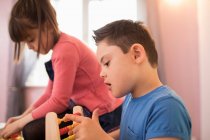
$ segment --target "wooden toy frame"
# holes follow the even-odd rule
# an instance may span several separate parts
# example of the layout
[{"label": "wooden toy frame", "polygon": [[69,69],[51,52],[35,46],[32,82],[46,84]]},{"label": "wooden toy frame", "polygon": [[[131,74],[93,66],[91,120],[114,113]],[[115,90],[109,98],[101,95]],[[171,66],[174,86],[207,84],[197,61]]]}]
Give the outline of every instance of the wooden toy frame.
[{"label": "wooden toy frame", "polygon": [[[62,121],[62,119],[58,119],[57,114],[53,112],[49,112],[49,114],[48,112],[46,116],[45,127],[45,140],[61,140],[60,137],[59,125],[59,121]],[[75,106],[73,109],[73,114],[77,114],[78,113],[82,115],[83,117],[83,110],[81,106]],[[63,140],[74,140],[74,135],[72,135],[67,138]],[[76,122],[73,122],[73,126],[74,124]]]}]

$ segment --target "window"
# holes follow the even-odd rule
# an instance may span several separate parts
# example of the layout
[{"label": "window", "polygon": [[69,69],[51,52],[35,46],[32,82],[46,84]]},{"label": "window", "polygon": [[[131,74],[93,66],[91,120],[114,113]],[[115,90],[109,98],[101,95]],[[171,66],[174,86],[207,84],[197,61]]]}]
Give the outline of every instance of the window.
[{"label": "window", "polygon": [[89,16],[88,36],[88,40],[89,44],[95,52],[96,48],[96,47],[92,37],[93,32],[92,31],[97,29],[103,26],[108,23],[116,20],[125,19],[129,19],[136,20],[137,18],[137,5],[136,0],[91,0],[89,4],[89,13],[88,18]]},{"label": "window", "polygon": [[62,32],[63,31],[68,34],[72,35],[82,40],[82,25],[83,21],[82,16],[82,1],[84,0],[54,0],[54,2],[53,4],[56,11],[58,23],[59,23],[59,28]]}]

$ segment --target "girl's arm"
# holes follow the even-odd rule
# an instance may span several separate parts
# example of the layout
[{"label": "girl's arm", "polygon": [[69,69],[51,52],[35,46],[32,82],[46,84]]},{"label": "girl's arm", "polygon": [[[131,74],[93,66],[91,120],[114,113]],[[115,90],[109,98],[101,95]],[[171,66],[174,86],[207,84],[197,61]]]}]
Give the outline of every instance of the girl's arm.
[{"label": "girl's arm", "polygon": [[[46,115],[49,112],[53,112],[60,113],[64,111],[68,108],[68,103],[71,96],[72,98],[72,92],[74,87],[76,74],[79,64],[79,56],[77,52],[75,47],[71,47],[67,46],[70,50],[65,49],[57,54],[56,55],[56,50],[53,50],[52,64],[53,66],[54,74],[54,78],[52,91],[49,99],[48,99],[34,110],[33,110],[32,114],[33,118],[37,119],[42,117]],[[58,49],[62,49],[62,46],[61,48]]]},{"label": "girl's arm", "polygon": [[4,138],[7,138],[16,133],[22,130],[23,127],[28,123],[34,120],[31,113],[28,113],[28,114],[16,121],[9,124],[5,126],[3,130],[1,131],[0,136]]},{"label": "girl's arm", "polygon": [[47,100],[49,99],[51,94],[52,88],[52,81],[49,80],[48,85],[44,93],[35,103],[28,107],[28,109],[23,113],[19,116],[9,118],[6,124],[4,129],[1,131],[0,136],[5,137],[3,138],[7,138],[13,134],[14,134],[22,130],[25,125],[30,122],[34,120],[34,118],[32,116],[32,111],[34,110],[42,104]]},{"label": "girl's arm", "polygon": [[11,123],[16,121],[22,118],[33,111],[34,109],[33,105],[31,105],[25,112],[18,116],[12,117],[9,118],[6,123],[6,126]]},{"label": "girl's arm", "polygon": [[13,117],[11,117],[7,120],[6,125],[7,125],[22,118],[33,111],[33,110],[39,106],[49,98],[52,90],[52,81],[49,80],[48,85],[43,95],[33,104],[28,107],[21,115]]}]

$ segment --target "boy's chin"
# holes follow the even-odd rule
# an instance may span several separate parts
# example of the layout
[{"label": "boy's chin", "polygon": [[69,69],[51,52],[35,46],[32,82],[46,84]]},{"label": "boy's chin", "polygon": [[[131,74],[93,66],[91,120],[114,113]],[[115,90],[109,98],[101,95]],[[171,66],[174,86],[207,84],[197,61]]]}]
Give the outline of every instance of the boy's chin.
[{"label": "boy's chin", "polygon": [[125,95],[120,93],[114,92],[112,92],[113,96],[116,98],[120,98],[124,96]]}]

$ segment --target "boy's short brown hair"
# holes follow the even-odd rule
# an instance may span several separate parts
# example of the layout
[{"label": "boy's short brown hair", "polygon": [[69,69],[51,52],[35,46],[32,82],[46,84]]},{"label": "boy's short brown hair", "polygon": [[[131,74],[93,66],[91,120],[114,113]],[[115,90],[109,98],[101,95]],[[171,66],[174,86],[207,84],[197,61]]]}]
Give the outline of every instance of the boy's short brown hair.
[{"label": "boy's short brown hair", "polygon": [[155,47],[155,44],[150,34],[142,22],[137,21],[135,22],[131,20],[119,20],[110,23],[99,29],[94,31],[95,36],[93,36],[94,40],[95,40],[96,44],[104,40],[110,45],[116,45],[120,47],[124,53],[127,53],[132,45],[135,43],[137,43],[141,44],[144,48],[146,52],[148,59],[152,67],[157,67],[158,63],[158,56],[157,51]]}]

